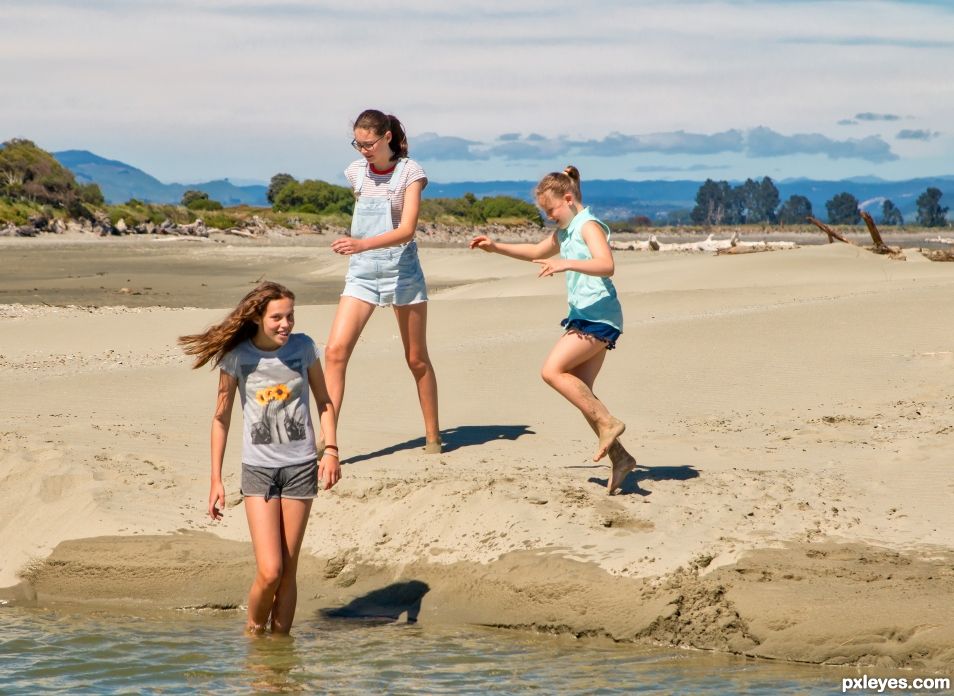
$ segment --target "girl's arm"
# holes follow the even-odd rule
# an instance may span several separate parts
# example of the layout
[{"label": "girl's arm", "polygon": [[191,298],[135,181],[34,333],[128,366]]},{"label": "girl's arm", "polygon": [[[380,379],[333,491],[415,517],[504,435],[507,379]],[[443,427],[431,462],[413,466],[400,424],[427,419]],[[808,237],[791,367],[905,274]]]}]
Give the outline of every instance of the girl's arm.
[{"label": "girl's arm", "polygon": [[597,222],[589,221],[584,224],[581,233],[592,257],[591,259],[582,260],[554,259],[532,259],[541,266],[539,277],[549,276],[559,272],[572,271],[599,277],[611,277],[615,271],[615,266],[611,250],[604,229]]},{"label": "girl's arm", "polygon": [[414,236],[417,226],[424,180],[420,179],[409,184],[405,191],[401,220],[397,228],[373,237],[364,239],[356,239],[349,237],[342,237],[334,241],[331,246],[336,253],[348,255],[379,248],[395,246],[409,242]]},{"label": "girl's arm", "polygon": [[224,371],[220,370],[215,412],[212,423],[211,432],[211,475],[210,492],[208,504],[208,514],[214,520],[221,519],[225,505],[225,497],[222,476],[223,463],[235,394],[238,382],[236,378]]},{"label": "girl's arm", "polygon": [[331,489],[340,479],[340,465],[336,431],[336,416],[334,408],[327,391],[320,362],[317,358],[308,369],[308,379],[317,407],[321,431],[325,440],[325,448],[318,466],[318,474],[324,490]]},{"label": "girl's arm", "polygon": [[555,230],[546,238],[534,244],[524,243],[506,243],[496,242],[483,235],[476,236],[469,243],[470,249],[480,249],[487,252],[497,253],[521,260],[530,261],[551,257],[559,252],[559,244]]}]

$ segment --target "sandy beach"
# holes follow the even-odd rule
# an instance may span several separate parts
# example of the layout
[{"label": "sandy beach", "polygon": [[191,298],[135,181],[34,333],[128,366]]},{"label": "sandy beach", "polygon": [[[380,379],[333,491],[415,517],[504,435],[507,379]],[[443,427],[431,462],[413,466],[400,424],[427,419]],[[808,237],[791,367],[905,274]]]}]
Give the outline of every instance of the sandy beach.
[{"label": "sandy beach", "polygon": [[[913,250],[900,262],[840,243],[735,256],[616,252],[616,281],[626,317],[626,332],[604,366],[595,391],[628,426],[623,440],[641,463],[616,496],[606,496],[607,465],[590,461],[595,442],[582,417],[538,377],[542,360],[558,335],[566,304],[563,278],[537,279],[532,265],[460,248],[423,248],[420,256],[431,286],[429,346],[438,376],[445,454],[423,455],[423,425],[392,312],[376,311],[352,359],[339,431],[344,478],[314,505],[301,568],[299,612],[323,611],[543,630],[815,663],[872,665],[950,674],[954,665],[954,483],[949,472],[954,456],[954,263],[932,263]],[[254,564],[239,488],[238,408],[224,478],[230,505],[219,524],[207,519],[208,441],[217,374],[191,370],[174,339],[215,322],[261,277],[285,283],[299,294],[296,329],[324,344],[347,261],[322,245],[161,242],[145,239],[0,240],[0,480],[0,587],[7,602],[149,603],[163,607],[233,607],[243,603]]]}]

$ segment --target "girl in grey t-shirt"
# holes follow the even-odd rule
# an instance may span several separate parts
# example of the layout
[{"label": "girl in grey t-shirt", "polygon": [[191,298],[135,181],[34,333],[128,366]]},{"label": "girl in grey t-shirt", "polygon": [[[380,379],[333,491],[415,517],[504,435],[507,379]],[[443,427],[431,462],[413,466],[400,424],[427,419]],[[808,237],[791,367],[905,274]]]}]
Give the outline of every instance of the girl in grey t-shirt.
[{"label": "girl in grey t-shirt", "polygon": [[[202,333],[178,338],[186,353],[196,357],[194,368],[210,363],[221,368],[211,436],[211,485],[207,512],[213,520],[221,519],[225,502],[222,468],[235,394],[239,392],[243,410],[242,493],[258,569],[248,596],[247,632],[261,634],[269,623],[273,633],[288,633],[293,621],[297,598],[296,569],[313,498],[317,495],[319,478],[323,489],[330,489],[340,478],[335,412],[328,395],[315,343],[306,334],[294,334],[294,293],[277,283],[264,282],[251,291],[222,322]],[[318,462],[315,437],[309,409],[309,392],[313,392],[326,445]]]}]

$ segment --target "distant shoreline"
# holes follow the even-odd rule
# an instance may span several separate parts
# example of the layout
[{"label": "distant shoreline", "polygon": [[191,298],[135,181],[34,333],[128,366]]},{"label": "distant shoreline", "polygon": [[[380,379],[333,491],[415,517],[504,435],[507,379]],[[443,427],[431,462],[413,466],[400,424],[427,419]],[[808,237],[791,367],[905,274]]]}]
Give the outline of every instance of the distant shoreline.
[{"label": "distant shoreline", "polygon": [[[178,234],[101,234],[90,232],[40,232],[30,235],[3,234],[0,227],[0,248],[36,244],[63,245],[93,243],[134,244],[141,242],[175,243],[206,242],[236,246],[286,246],[327,247],[336,238],[347,233],[346,228],[330,228],[320,231],[309,228],[273,227],[259,234],[240,234],[209,228],[207,237]],[[613,239],[621,241],[645,241],[653,234],[662,242],[685,242],[703,239],[710,235],[715,239],[729,239],[735,234],[748,239],[770,239],[774,241],[791,241],[801,245],[829,244],[826,235],[812,225],[779,226],[742,225],[705,227],[673,226],[640,228],[636,231],[615,231],[611,233]],[[534,241],[543,238],[553,227],[486,225],[443,225],[424,223],[419,226],[415,239],[421,247],[449,248],[465,246],[473,236],[483,233],[503,241]],[[937,239],[954,239],[954,229],[907,226],[899,228],[887,227],[879,228],[884,242],[893,246],[934,249],[952,247]],[[846,238],[860,245],[869,245],[872,239],[864,226],[835,226]]]}]

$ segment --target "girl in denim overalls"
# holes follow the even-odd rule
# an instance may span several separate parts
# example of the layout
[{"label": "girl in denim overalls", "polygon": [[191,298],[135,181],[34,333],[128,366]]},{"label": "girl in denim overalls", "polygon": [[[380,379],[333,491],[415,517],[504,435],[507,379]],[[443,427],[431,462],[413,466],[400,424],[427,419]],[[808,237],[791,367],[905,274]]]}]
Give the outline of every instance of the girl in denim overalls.
[{"label": "girl in denim overalls", "polygon": [[539,278],[566,272],[569,313],[561,323],[565,331],[548,356],[542,369],[542,378],[581,411],[599,439],[594,462],[609,454],[613,466],[607,484],[610,495],[620,487],[625,476],[637,466],[636,461],[620,443],[619,437],[626,428],[593,393],[592,389],[608,350],[613,349],[622,332],[623,316],[615,288],[610,279],[615,270],[607,226],[593,216],[581,202],[579,170],[569,165],[564,171],[546,175],[535,188],[536,203],[558,228],[545,239],[535,244],[511,244],[495,242],[483,235],[471,239],[470,247],[540,264]]},{"label": "girl in denim overalls", "polygon": [[425,452],[440,453],[442,447],[439,430],[436,376],[426,346],[427,290],[414,239],[422,192],[428,181],[419,165],[407,158],[408,146],[404,130],[397,118],[375,110],[366,110],[355,120],[352,144],[364,157],[346,169],[356,197],[350,236],[337,239],[331,245],[332,251],[350,257],[345,286],[332,325],[325,353],[327,387],[337,415],[341,413],[347,365],[361,332],[377,306],[393,305],[404,347],[405,358],[415,380],[425,426]]}]

